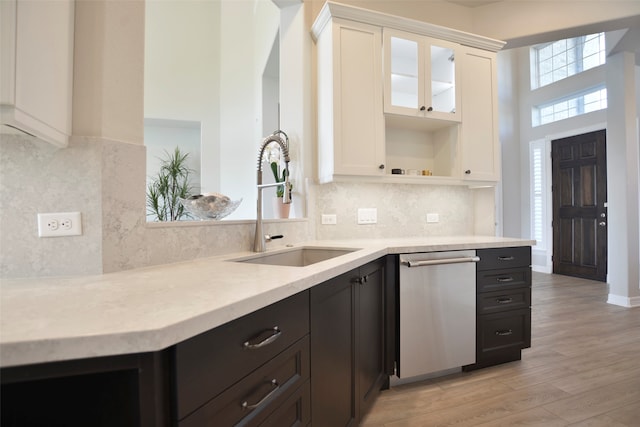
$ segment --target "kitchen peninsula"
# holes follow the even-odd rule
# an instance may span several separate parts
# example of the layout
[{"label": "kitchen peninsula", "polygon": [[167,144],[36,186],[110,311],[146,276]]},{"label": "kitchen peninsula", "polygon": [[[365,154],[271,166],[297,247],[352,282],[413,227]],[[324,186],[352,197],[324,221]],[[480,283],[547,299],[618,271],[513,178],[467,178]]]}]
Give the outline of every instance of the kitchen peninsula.
[{"label": "kitchen peninsula", "polygon": [[[291,267],[235,262],[253,254],[245,252],[110,274],[84,277],[14,279],[2,281],[0,356],[3,386],[6,381],[23,381],[39,378],[38,367],[56,366],[57,362],[67,370],[76,363],[80,366],[87,360],[105,360],[141,356],[140,362],[124,363],[130,368],[143,373],[142,365],[151,364],[156,385],[165,381],[173,362],[168,354],[184,342],[220,329],[236,320],[275,304],[280,304],[303,292],[314,291],[335,279],[379,261],[392,259],[401,253],[426,252],[530,246],[535,243],[529,240],[478,236],[456,236],[370,240],[322,241],[307,242],[302,246],[359,249],[340,256],[304,267]],[[159,411],[158,402],[172,401],[169,382],[161,384],[159,395],[146,393],[146,398],[160,399],[140,403],[133,412],[140,412],[139,422],[133,425],[149,425],[175,417],[174,409],[168,409],[171,405],[152,416],[148,412]],[[388,287],[393,285],[397,264],[382,261],[383,275]],[[140,380],[129,378],[126,382],[136,390],[146,390],[149,384],[130,385]],[[314,331],[312,306],[310,336],[301,339],[310,339],[313,352]],[[309,314],[306,310],[300,316],[309,322]],[[363,283],[370,273],[362,273]],[[391,321],[388,312],[383,323]],[[116,363],[104,371],[115,370]],[[213,348],[225,348],[218,342]],[[49,372],[43,377],[50,378],[54,375]],[[283,247],[269,251],[287,250]],[[154,420],[145,424],[144,419]],[[258,342],[269,339],[262,337]]]}]

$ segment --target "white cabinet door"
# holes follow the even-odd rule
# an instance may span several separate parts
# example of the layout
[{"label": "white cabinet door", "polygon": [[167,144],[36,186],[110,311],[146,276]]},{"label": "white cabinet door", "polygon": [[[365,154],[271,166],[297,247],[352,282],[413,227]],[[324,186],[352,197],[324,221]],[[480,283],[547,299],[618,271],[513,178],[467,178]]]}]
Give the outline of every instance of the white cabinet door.
[{"label": "white cabinet door", "polygon": [[460,92],[457,87],[460,72],[454,60],[460,49],[457,44],[392,29],[384,29],[384,112],[388,113],[416,117],[454,121],[460,121]]},{"label": "white cabinet door", "polygon": [[335,19],[324,28],[317,41],[318,61],[318,138],[319,182],[328,182],[333,180],[334,175],[353,175],[368,176],[385,175],[384,119],[382,101],[382,50],[381,31],[379,27],[342,20]]},{"label": "white cabinet door", "polygon": [[0,70],[2,74],[0,89],[0,108],[3,128],[7,125],[38,137],[59,146],[66,146],[71,132],[71,103],[72,99],[74,6],[74,0],[43,1],[33,0],[0,0],[2,26],[1,31],[2,45]]},{"label": "white cabinet door", "polygon": [[500,177],[500,158],[498,134],[496,58],[495,53],[469,47],[465,47],[462,65],[462,88],[463,93],[462,102],[462,167],[464,180],[481,181],[498,181]]}]

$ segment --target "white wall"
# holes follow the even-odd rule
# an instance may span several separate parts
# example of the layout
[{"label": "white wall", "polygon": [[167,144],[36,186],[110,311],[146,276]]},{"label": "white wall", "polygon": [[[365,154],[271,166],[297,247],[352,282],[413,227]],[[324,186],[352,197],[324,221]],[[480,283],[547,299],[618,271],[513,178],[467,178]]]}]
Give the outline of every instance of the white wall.
[{"label": "white wall", "polygon": [[141,59],[144,55],[144,0],[116,1],[76,1],[75,9],[74,64],[72,135],[102,137],[134,144],[143,144],[143,134],[142,119],[143,115],[144,63]]},{"label": "white wall", "polygon": [[609,286],[609,303],[625,306],[640,306],[640,254],[639,250],[640,234],[639,224],[640,156],[638,130],[637,86],[640,82],[636,78],[638,73],[634,55],[627,52],[619,52],[607,58],[607,81],[608,95],[612,101],[608,109],[607,146],[608,246],[608,267],[607,282]]},{"label": "white wall", "polygon": [[146,6],[145,79],[145,118],[168,119],[200,122],[202,132],[201,157],[201,192],[221,192],[235,200],[242,198],[244,203],[227,219],[255,218],[255,175],[258,144],[264,136],[262,132],[262,74],[278,30],[280,10],[270,1],[189,1],[149,1]]},{"label": "white wall", "polygon": [[526,46],[542,42],[562,39],[582,35],[586,29],[587,34],[623,28],[638,22],[640,15],[640,2],[632,0],[596,0],[592,1],[576,0],[505,0],[473,8],[473,26],[471,32],[498,39],[508,41],[506,48]]},{"label": "white wall", "polygon": [[216,160],[220,158],[219,133],[220,89],[219,85],[220,63],[219,51],[220,41],[219,23],[220,19],[220,3],[200,1],[148,1],[145,6],[145,39],[144,112],[145,118],[155,120],[175,120],[200,123],[202,147],[197,154],[198,159],[204,159],[206,164],[197,166],[202,178],[203,191],[218,191],[220,184],[220,169]]},{"label": "white wall", "polygon": [[520,108],[518,96],[521,76],[518,50],[511,49],[498,52],[497,57],[498,89],[498,97],[499,135],[502,157],[501,205],[505,209],[500,209],[502,213],[502,223],[498,226],[503,236],[521,236],[521,185],[522,174],[520,156],[524,146],[520,142]]}]

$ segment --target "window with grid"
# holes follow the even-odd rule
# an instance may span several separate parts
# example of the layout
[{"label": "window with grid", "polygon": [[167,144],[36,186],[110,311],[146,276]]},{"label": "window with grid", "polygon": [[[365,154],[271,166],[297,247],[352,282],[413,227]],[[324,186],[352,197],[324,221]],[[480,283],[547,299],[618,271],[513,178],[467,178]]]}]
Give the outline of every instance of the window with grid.
[{"label": "window with grid", "polygon": [[530,50],[531,64],[531,89],[533,90],[606,63],[605,38],[604,33],[598,33],[533,46]]},{"label": "window with grid", "polygon": [[532,107],[532,126],[534,127],[546,124],[587,113],[607,108],[607,92],[606,87],[602,86],[597,87],[562,99],[555,100],[549,103]]}]

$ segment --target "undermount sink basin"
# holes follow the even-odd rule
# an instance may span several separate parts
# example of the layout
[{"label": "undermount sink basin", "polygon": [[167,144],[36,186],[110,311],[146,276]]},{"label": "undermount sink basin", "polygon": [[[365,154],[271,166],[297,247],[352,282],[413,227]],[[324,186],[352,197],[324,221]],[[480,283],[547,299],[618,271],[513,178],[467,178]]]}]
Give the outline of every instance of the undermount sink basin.
[{"label": "undermount sink basin", "polygon": [[353,252],[360,249],[348,248],[328,248],[306,247],[301,247],[281,252],[273,253],[268,253],[234,260],[232,261],[238,262],[260,264],[284,266],[303,267]]}]

